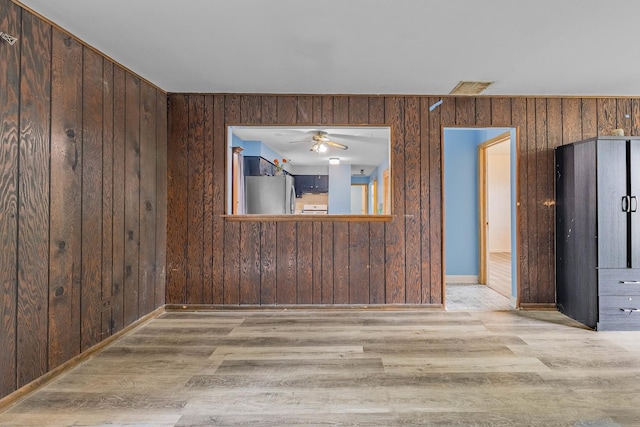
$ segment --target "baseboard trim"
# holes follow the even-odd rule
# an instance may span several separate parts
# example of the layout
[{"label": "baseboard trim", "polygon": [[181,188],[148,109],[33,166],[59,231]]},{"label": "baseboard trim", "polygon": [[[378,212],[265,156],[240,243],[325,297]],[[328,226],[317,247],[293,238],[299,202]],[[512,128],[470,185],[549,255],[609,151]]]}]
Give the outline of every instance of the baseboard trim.
[{"label": "baseboard trim", "polygon": [[555,303],[520,303],[520,307],[519,308],[523,310],[537,310],[554,311],[558,310]]},{"label": "baseboard trim", "polygon": [[411,304],[394,305],[386,304],[311,304],[305,305],[301,304],[291,305],[282,304],[276,305],[254,305],[250,304],[244,305],[194,304],[169,304],[165,305],[165,312],[183,312],[206,311],[233,311],[266,310],[278,310],[282,311],[287,310],[291,311],[296,310],[363,310],[380,311],[429,310],[440,311],[444,309],[444,304],[423,304],[425,305]]},{"label": "baseboard trim", "polygon": [[479,283],[478,279],[478,275],[447,275],[445,278],[446,283],[450,283],[455,284],[453,283],[473,284],[477,284]]},{"label": "baseboard trim", "polygon": [[0,413],[8,409],[8,408],[34,393],[65,372],[85,361],[115,341],[165,312],[164,305],[146,315],[119,331],[64,363],[30,382],[8,395],[0,399]]}]

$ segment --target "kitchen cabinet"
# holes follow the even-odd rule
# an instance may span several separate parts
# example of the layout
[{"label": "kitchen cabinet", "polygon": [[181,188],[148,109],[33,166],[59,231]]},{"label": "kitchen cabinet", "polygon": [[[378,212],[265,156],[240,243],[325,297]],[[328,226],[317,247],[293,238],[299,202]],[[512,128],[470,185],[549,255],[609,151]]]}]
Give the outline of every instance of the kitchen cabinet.
[{"label": "kitchen cabinet", "polygon": [[296,195],[297,197],[301,197],[302,193],[328,193],[328,175],[296,175],[295,179]]},{"label": "kitchen cabinet", "polygon": [[556,205],[556,298],[558,309],[565,314],[592,328],[600,330],[640,330],[640,214],[638,210],[638,198],[640,194],[640,137],[600,137],[559,147],[555,151]]},{"label": "kitchen cabinet", "polygon": [[270,162],[263,158],[259,156],[244,156],[244,176],[270,176],[274,175],[275,169],[274,165]]}]

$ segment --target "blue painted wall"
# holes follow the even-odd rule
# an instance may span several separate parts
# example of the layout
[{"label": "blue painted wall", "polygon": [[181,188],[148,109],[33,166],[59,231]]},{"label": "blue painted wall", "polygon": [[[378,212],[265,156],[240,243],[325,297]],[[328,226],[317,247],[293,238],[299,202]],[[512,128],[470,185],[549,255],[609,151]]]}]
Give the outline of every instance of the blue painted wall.
[{"label": "blue painted wall", "polygon": [[480,141],[480,132],[476,130],[462,129],[445,129],[444,138],[445,208],[446,264],[446,275],[478,275],[478,191],[478,169],[477,146]]},{"label": "blue painted wall", "polygon": [[347,164],[340,164],[338,165],[329,165],[329,185],[328,208],[328,214],[349,214],[351,210],[351,186],[344,184],[350,182],[351,176],[351,165]]}]

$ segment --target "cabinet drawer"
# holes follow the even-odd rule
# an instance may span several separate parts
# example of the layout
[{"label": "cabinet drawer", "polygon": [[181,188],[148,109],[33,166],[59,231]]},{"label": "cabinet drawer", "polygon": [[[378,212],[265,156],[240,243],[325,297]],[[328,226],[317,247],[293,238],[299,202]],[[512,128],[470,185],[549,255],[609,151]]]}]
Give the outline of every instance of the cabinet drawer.
[{"label": "cabinet drawer", "polygon": [[640,330],[640,311],[632,311],[635,310],[640,310],[640,296],[606,296],[599,299],[599,318],[597,330]]},{"label": "cabinet drawer", "polygon": [[609,295],[633,295],[640,296],[640,269],[598,269],[598,295],[602,296]]}]

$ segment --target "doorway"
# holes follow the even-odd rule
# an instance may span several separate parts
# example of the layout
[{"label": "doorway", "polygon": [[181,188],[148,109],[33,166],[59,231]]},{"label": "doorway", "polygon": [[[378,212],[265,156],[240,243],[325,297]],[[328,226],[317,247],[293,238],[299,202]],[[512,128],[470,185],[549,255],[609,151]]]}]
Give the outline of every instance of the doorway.
[{"label": "doorway", "polygon": [[478,145],[479,195],[478,213],[479,221],[479,283],[487,286],[507,297],[511,297],[511,231],[510,208],[511,204],[510,179],[510,132],[505,132]]},{"label": "doorway", "polygon": [[516,264],[517,256],[516,186],[517,142],[516,128],[445,128],[443,135],[444,254],[445,304],[446,309],[486,309],[491,310],[516,307],[518,291]]}]

